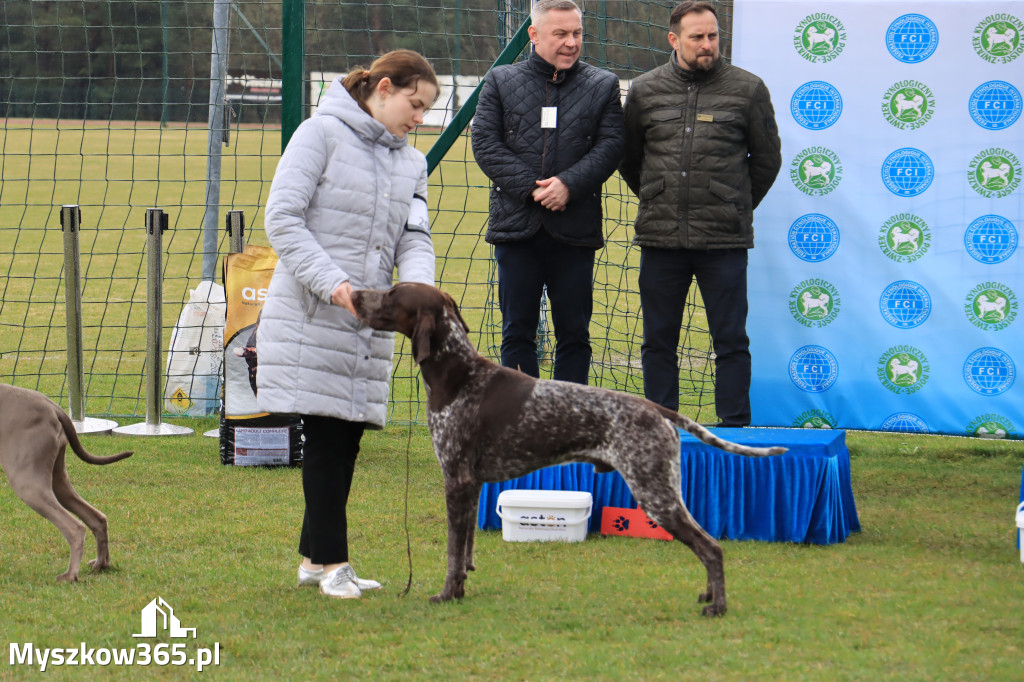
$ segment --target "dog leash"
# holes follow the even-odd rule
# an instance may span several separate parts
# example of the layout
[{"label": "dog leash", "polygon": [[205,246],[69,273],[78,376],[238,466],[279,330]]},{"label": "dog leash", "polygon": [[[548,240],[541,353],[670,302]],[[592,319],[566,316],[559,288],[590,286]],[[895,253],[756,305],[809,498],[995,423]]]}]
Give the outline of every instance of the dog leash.
[{"label": "dog leash", "polygon": [[[410,402],[409,410],[410,416],[407,435],[406,462],[405,510],[404,519],[404,523],[407,542],[407,554],[409,570],[409,575],[407,584],[405,588],[398,596],[403,597],[410,593],[413,577],[413,572],[411,548],[411,535],[409,529],[409,502],[411,445],[414,421],[413,404],[414,403]],[[420,397],[420,383],[417,376],[414,374],[413,379],[416,386],[416,400],[415,404],[418,405]]]}]

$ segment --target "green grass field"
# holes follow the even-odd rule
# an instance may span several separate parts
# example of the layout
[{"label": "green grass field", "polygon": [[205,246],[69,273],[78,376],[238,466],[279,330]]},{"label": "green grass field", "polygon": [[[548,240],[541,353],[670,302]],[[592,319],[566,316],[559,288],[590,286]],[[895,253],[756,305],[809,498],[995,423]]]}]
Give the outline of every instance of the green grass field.
[{"label": "green grass field", "polygon": [[[10,646],[118,648],[185,642],[189,654],[219,644],[220,664],[201,673],[217,679],[518,680],[1020,680],[1024,674],[1024,570],[1014,543],[1014,514],[1024,457],[1023,443],[899,434],[848,433],[854,493],[863,530],[836,546],[723,541],[730,611],[721,619],[703,619],[696,598],[705,578],[699,562],[681,543],[590,535],[584,543],[505,543],[499,530],[477,533],[476,566],[462,603],[428,604],[444,580],[446,531],[442,479],[424,427],[400,427],[366,434],[349,505],[351,557],[360,574],[383,581],[384,589],[357,601],[331,600],[295,585],[297,533],[302,511],[299,469],[239,469],[220,465],[216,440],[197,435],[171,438],[87,437],[86,445],[98,454],[133,448],[136,456],[105,468],[69,461],[71,480],[109,519],[115,570],[97,575],[85,569],[77,585],[54,583],[67,564],[67,545],[55,529],[16,498],[0,475],[0,650],[0,679],[36,679],[39,666],[9,665]],[[195,676],[180,666],[49,667],[46,679],[165,679]],[[160,595],[185,627],[197,628],[196,639],[139,640],[141,609]],[[410,578],[406,530],[411,551],[412,588],[408,596],[399,596]],[[211,420],[193,420],[197,434],[215,426]]]},{"label": "green grass field", "polygon": [[[579,544],[504,543],[499,532],[478,533],[477,566],[461,604],[429,605],[444,579],[446,529],[441,476],[425,428],[402,423],[424,420],[420,382],[408,359],[408,343],[399,339],[391,427],[365,436],[350,504],[352,561],[362,575],[382,580],[385,590],[355,602],[333,601],[294,586],[301,493],[299,469],[238,469],[220,465],[217,440],[197,435],[176,438],[86,437],[87,446],[99,454],[133,448],[135,457],[107,468],[69,461],[71,477],[81,493],[109,516],[115,570],[99,575],[86,570],[76,586],[52,582],[67,566],[67,545],[56,530],[17,499],[0,475],[0,587],[0,680],[38,676],[38,666],[10,664],[11,646],[129,648],[139,643],[139,611],[158,595],[172,605],[183,626],[198,629],[186,649],[220,646],[220,665],[202,673],[225,679],[669,679],[1018,680],[1024,678],[1024,593],[1013,519],[1024,458],[1022,443],[900,434],[849,433],[853,484],[863,530],[842,544],[826,546],[724,541],[730,612],[723,619],[703,620],[696,599],[705,577],[697,559],[678,543],[594,536]],[[134,415],[124,425],[144,414],[145,209],[157,203],[171,214],[166,242],[165,347],[182,302],[200,277],[206,133],[202,128],[108,127],[9,121],[0,130],[0,338],[0,381],[40,389],[67,404],[60,204],[82,205],[87,414]],[[461,302],[478,347],[493,358],[498,337],[490,249],[483,241],[487,185],[462,138],[430,180],[439,283]],[[608,246],[600,256],[596,279],[594,383],[639,392],[636,252],[628,246],[633,205],[615,177],[606,197]],[[242,129],[234,133],[223,162],[222,209],[244,209],[251,243],[265,244],[261,213],[280,145],[277,130]],[[49,667],[53,679],[191,676],[185,667]],[[688,338],[689,416],[710,418],[697,407],[707,389],[706,341],[698,330]],[[177,420],[202,433],[214,427],[214,420]],[[428,131],[415,140],[425,152],[435,137]],[[411,551],[412,593],[400,598],[410,574]]]},{"label": "green grass field", "polygon": [[[40,390],[66,405],[66,340],[64,328],[63,239],[59,221],[61,204],[81,205],[82,303],[86,412],[90,415],[145,415],[144,386],[147,301],[145,211],[154,206],[167,211],[171,228],[164,234],[163,349],[168,349],[170,335],[188,293],[202,279],[207,135],[205,127],[160,127],[154,124],[114,126],[102,123],[8,120],[0,130],[0,273],[8,273],[0,281],[0,377],[2,381]],[[500,318],[496,309],[496,278],[490,246],[482,240],[486,229],[488,182],[473,160],[466,136],[461,136],[431,176],[430,197],[438,283],[459,301],[480,351],[496,358],[500,339]],[[636,290],[639,251],[630,246],[635,202],[617,176],[607,183],[605,202],[607,247],[598,253],[595,279],[593,384],[641,393],[639,366],[639,302]],[[231,144],[223,148],[219,253],[227,253],[228,239],[222,225],[227,210],[244,210],[248,242],[266,246],[262,211],[279,155],[280,130],[248,127],[232,131]],[[706,322],[694,287],[690,329],[682,341],[682,405],[691,417],[713,420],[709,407],[711,382]],[[415,399],[416,384],[405,347],[400,342],[393,388],[393,414],[408,414],[407,401]],[[425,152],[435,143],[437,130],[418,133],[414,142]],[[548,322],[542,371],[550,373],[551,326]]]}]

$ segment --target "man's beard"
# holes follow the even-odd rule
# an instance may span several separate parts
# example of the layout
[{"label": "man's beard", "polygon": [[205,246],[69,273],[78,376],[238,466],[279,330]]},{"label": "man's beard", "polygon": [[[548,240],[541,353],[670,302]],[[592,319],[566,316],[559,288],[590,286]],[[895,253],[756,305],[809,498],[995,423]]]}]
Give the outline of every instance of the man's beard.
[{"label": "man's beard", "polygon": [[720,54],[715,54],[713,55],[700,55],[691,61],[686,61],[685,64],[691,71],[711,71],[720,59]]}]

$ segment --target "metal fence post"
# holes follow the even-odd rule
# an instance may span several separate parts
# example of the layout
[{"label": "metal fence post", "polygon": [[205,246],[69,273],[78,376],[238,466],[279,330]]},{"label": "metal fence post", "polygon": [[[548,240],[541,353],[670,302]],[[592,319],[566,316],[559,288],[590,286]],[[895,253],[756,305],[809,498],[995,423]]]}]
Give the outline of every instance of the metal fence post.
[{"label": "metal fence post", "polygon": [[216,280],[216,267],[218,258],[217,245],[218,240],[217,217],[219,213],[222,171],[222,146],[227,145],[230,126],[229,114],[230,110],[226,105],[225,86],[229,48],[229,12],[230,2],[226,0],[214,0],[209,109],[208,116],[208,143],[205,210],[203,224],[203,262],[202,275],[204,280],[212,281]]},{"label": "metal fence post", "polygon": [[281,135],[281,151],[283,152],[292,135],[305,117],[305,95],[306,83],[305,60],[305,0],[282,0],[282,53],[283,57],[282,76]]},{"label": "metal fence post", "polygon": [[153,436],[164,435],[184,435],[194,433],[191,428],[162,423],[163,400],[162,341],[162,278],[162,233],[168,228],[168,216],[162,209],[147,209],[146,218],[147,242],[147,331],[146,354],[146,421],[114,429],[116,434]]},{"label": "metal fence post", "polygon": [[81,306],[80,263],[80,237],[81,213],[79,205],[63,205],[61,211],[61,227],[63,232],[64,252],[64,275],[66,314],[67,353],[68,409],[77,433],[108,433],[118,425],[115,421],[85,417],[84,400],[83,340]]}]

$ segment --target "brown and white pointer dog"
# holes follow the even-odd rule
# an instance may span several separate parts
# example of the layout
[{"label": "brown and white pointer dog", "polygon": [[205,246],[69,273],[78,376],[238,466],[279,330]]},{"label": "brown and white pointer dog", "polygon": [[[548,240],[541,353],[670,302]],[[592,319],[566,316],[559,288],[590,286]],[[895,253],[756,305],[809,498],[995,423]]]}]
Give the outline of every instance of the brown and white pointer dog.
[{"label": "brown and white pointer dog", "polygon": [[105,457],[92,456],[81,444],[71,418],[56,403],[37,391],[0,383],[0,462],[15,494],[39,514],[53,523],[65,537],[70,547],[69,569],[56,579],[73,583],[77,580],[84,551],[85,527],[72,513],[82,519],[96,537],[97,558],[89,563],[95,572],[111,566],[106,516],[81,498],[70,483],[65,464],[65,451],[68,444],[84,462],[101,465],[112,463],[131,456],[131,451]]},{"label": "brown and white pointer dog", "polygon": [[428,422],[436,454],[444,474],[448,522],[448,569],[443,589],[432,601],[462,599],[468,570],[473,570],[473,540],[482,483],[504,481],[543,467],[572,461],[593,463],[598,472],[618,470],[643,509],[655,521],[694,552],[707,569],[707,589],[699,597],[707,617],[726,613],[723,555],[720,545],[695,522],[681,498],[679,426],[707,443],[732,453],[754,456],[781,454],[785,448],[750,448],[722,440],[692,420],[635,395],[560,381],[539,380],[496,364],[478,354],[467,336],[468,329],[452,297],[429,285],[405,283],[386,290],[355,290],[352,299],[359,318],[373,329],[399,332],[411,338],[413,357],[420,366],[428,397]]}]

